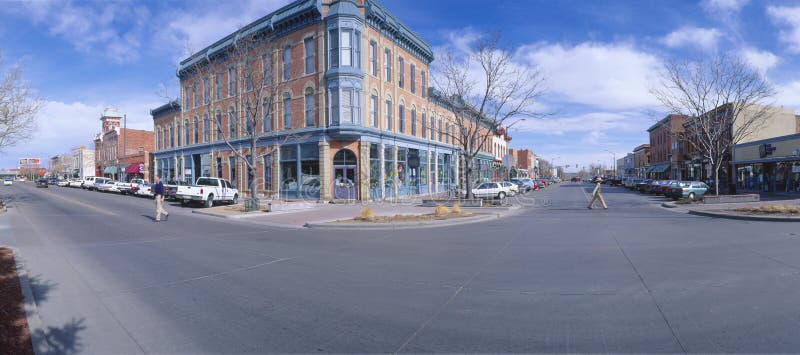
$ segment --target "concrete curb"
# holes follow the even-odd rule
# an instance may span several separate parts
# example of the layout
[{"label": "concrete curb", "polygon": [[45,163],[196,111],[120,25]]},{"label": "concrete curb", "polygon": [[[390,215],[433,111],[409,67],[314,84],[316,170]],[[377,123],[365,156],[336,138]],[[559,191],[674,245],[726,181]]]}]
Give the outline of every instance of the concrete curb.
[{"label": "concrete curb", "polygon": [[43,328],[43,323],[41,319],[33,292],[30,284],[28,275],[24,263],[20,262],[22,258],[19,249],[12,247],[13,256],[23,298],[23,305],[29,330],[30,337],[33,344],[49,344],[45,338],[39,336],[43,333],[35,331],[35,330]]},{"label": "concrete curb", "polygon": [[737,215],[725,213],[717,212],[703,211],[689,210],[688,214],[690,214],[708,217],[729,219],[740,220],[757,221],[776,222],[800,222],[800,218],[784,217],[755,216],[749,215]]},{"label": "concrete curb", "polygon": [[242,214],[235,214],[231,215],[211,212],[195,209],[197,210],[192,210],[192,213],[209,216],[228,219],[243,219],[247,218],[263,216],[266,212],[257,211],[253,212],[249,212]]},{"label": "concrete curb", "polygon": [[316,223],[307,223],[303,226],[310,229],[341,230],[384,230],[407,229],[433,228],[468,224],[495,219],[499,219],[505,216],[500,214],[487,214],[479,216],[461,218],[453,220],[433,221],[410,222],[370,224],[364,223],[349,223],[333,224],[337,220],[326,222]]}]

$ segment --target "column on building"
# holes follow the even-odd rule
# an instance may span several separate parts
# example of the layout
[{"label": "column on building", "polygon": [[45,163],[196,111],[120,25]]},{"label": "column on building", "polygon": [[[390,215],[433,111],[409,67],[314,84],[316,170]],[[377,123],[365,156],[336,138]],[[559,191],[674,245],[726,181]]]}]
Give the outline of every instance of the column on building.
[{"label": "column on building", "polygon": [[370,142],[362,140],[359,143],[359,175],[358,179],[359,183],[359,195],[361,200],[368,200],[370,195]]},{"label": "column on building", "polygon": [[386,182],[385,179],[386,174],[385,167],[385,145],[382,141],[379,146],[380,166],[380,199],[383,200],[387,197],[385,191]]},{"label": "column on building", "polygon": [[280,199],[280,160],[281,162],[280,153],[280,145],[275,143],[272,147],[271,175],[272,199]]},{"label": "column on building", "polygon": [[332,184],[331,173],[332,163],[330,151],[330,144],[324,140],[318,143],[319,148],[320,174],[320,195],[319,199],[322,201],[330,201],[332,198],[331,182]]},{"label": "column on building", "polygon": [[391,166],[392,170],[393,182],[393,196],[396,201],[399,196],[399,188],[398,183],[399,185],[398,166],[398,147],[396,143],[393,146],[393,158],[392,156],[393,161]]}]

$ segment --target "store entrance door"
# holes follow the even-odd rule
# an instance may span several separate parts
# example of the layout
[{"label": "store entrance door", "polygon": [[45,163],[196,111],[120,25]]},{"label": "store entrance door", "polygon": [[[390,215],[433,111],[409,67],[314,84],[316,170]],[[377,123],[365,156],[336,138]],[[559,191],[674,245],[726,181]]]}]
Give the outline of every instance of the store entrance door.
[{"label": "store entrance door", "polygon": [[356,183],[356,166],[349,165],[347,166],[334,166],[334,180],[333,185],[334,199],[347,199],[351,200],[356,199],[356,191],[355,187]]}]

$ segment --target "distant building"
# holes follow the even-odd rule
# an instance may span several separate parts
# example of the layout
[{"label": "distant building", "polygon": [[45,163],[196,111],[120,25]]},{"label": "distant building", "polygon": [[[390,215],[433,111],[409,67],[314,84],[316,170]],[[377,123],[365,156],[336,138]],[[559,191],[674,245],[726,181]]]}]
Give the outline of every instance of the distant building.
[{"label": "distant building", "polygon": [[54,177],[67,178],[71,177],[73,162],[73,155],[63,154],[65,155],[58,155],[50,158],[50,166],[49,164],[50,175]]},{"label": "distant building", "polygon": [[72,158],[72,163],[71,177],[74,178],[82,179],[87,176],[91,176],[95,175],[95,151],[88,149],[84,146],[79,146],[71,149],[73,160]]},{"label": "distant building", "polygon": [[638,146],[634,149],[633,154],[634,158],[633,163],[634,174],[639,177],[645,177],[645,173],[650,166],[650,144],[643,144]]},{"label": "distant building", "polygon": [[528,149],[509,149],[509,153],[514,157],[516,170],[512,175],[516,177],[534,177],[534,170],[535,154]]},{"label": "distant building", "polygon": [[117,180],[128,181],[133,178],[142,178],[149,180],[152,175],[152,158],[151,154],[155,143],[153,131],[120,128],[120,122],[123,116],[114,109],[106,109],[100,119],[102,123],[102,132],[96,135],[94,140],[95,148],[95,176],[104,176]]},{"label": "distant building", "polygon": [[684,132],[684,124],[687,120],[689,116],[673,114],[670,114],[649,128],[648,129],[650,137],[650,154],[651,166],[646,175],[653,178],[682,180],[686,172],[685,168],[682,164],[685,152],[684,143],[678,135]]}]

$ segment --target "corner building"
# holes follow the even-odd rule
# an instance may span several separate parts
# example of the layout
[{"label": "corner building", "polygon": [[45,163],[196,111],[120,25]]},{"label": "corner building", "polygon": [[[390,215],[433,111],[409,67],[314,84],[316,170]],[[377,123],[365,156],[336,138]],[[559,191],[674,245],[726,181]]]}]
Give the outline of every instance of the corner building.
[{"label": "corner building", "polygon": [[[245,163],[235,156],[218,132],[230,132],[230,145],[247,155],[256,154],[258,195],[275,199],[305,199],[316,200],[349,199],[374,200],[406,195],[431,194],[455,188],[459,174],[458,149],[453,138],[457,129],[446,103],[428,88],[429,66],[434,58],[430,46],[374,0],[298,0],[265,16],[182,61],[178,70],[182,92],[181,102],[172,102],[151,111],[154,121],[156,145],[156,174],[162,178],[192,181],[199,176],[215,176],[228,179],[245,194],[249,183]],[[256,152],[249,152],[249,138],[238,129],[245,118],[239,95],[247,89],[237,78],[245,71],[261,70],[274,67],[266,76],[275,77],[281,95],[270,112],[259,112],[265,117],[263,127],[254,127],[259,137]],[[190,69],[199,62],[215,56],[223,56],[235,39],[246,31],[263,31],[279,48],[263,55],[262,63],[227,62],[204,75]],[[494,157],[482,153],[476,166],[489,166]],[[208,117],[207,112],[214,112],[216,117]]]}]

